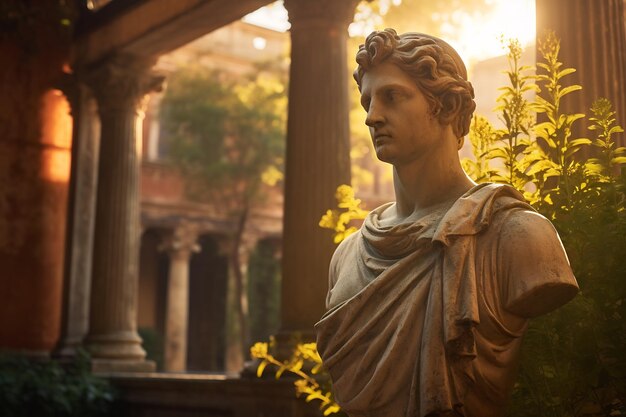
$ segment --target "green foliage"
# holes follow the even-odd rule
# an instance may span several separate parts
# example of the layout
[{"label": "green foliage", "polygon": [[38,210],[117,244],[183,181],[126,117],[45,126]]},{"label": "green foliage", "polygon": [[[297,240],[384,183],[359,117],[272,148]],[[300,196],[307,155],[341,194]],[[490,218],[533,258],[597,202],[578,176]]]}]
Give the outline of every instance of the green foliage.
[{"label": "green foliage", "polygon": [[620,126],[616,124],[615,113],[612,109],[610,101],[600,97],[592,106],[591,110],[594,116],[589,118],[592,123],[589,129],[598,132],[597,137],[592,143],[600,149],[599,157],[590,159],[587,166],[591,174],[597,175],[602,182],[610,182],[610,178],[612,174],[619,165],[626,163],[626,148],[622,147],[616,148],[613,135],[625,132]]},{"label": "green foliage", "polygon": [[325,416],[341,412],[340,408],[334,399],[330,384],[330,379],[322,365],[322,360],[316,348],[316,343],[297,343],[291,357],[284,361],[279,360],[270,353],[270,348],[274,345],[273,340],[270,344],[258,342],[250,349],[251,357],[262,360],[257,369],[257,376],[262,377],[264,371],[268,365],[276,367],[275,375],[278,380],[286,371],[294,375],[298,378],[294,383],[297,397],[304,396],[307,402],[315,400],[320,401],[320,408]]},{"label": "green foliage", "polygon": [[255,251],[251,254],[248,269],[248,291],[250,318],[250,326],[251,340],[266,340],[279,330],[280,320],[280,306],[281,278],[280,263],[276,254],[277,248],[270,241],[264,240],[259,242]]},{"label": "green foliage", "polygon": [[232,290],[227,309],[236,308],[237,324],[231,322],[230,327],[234,330],[232,343],[241,345],[242,354],[246,354],[244,345],[249,339],[246,283],[240,254],[240,250],[250,211],[264,197],[263,186],[274,186],[282,177],[285,141],[286,89],[279,70],[273,69],[270,64],[260,64],[256,73],[247,78],[234,80],[225,74],[200,66],[181,70],[173,75],[162,105],[162,121],[168,135],[171,158],[184,175],[186,191],[190,199],[213,204],[214,210],[233,222],[231,233],[232,243],[229,258]]},{"label": "green foliage", "polygon": [[14,417],[93,417],[110,415],[115,397],[112,388],[107,381],[92,375],[89,370],[89,360],[85,353],[81,353],[74,362],[66,367],[62,367],[56,361],[35,362],[22,356],[5,354],[0,356],[0,409],[3,415]]},{"label": "green foliage", "polygon": [[198,200],[217,200],[234,210],[257,197],[259,189],[264,182],[275,182],[279,179],[284,157],[286,96],[284,83],[274,77],[262,72],[257,77],[235,82],[224,74],[201,67],[197,67],[179,71],[173,75],[162,105],[162,119],[168,138],[172,160],[182,169],[188,181],[189,196]]},{"label": "green foliage", "polygon": [[491,180],[508,184],[520,190],[528,180],[525,173],[530,161],[525,152],[530,147],[530,128],[533,121],[525,94],[533,90],[535,86],[530,81],[533,76],[526,74],[531,68],[527,66],[519,66],[522,53],[522,49],[518,41],[510,39],[508,46],[509,70],[505,72],[510,80],[510,85],[501,87],[502,94],[497,98],[499,117],[505,128],[496,131],[496,140],[500,146],[493,146],[484,154],[485,160],[500,159],[504,165],[504,172],[500,174],[496,173],[491,175]]},{"label": "green foliage", "polygon": [[489,160],[487,157],[488,154],[494,155],[492,151],[494,143],[497,139],[497,132],[485,117],[479,116],[475,116],[472,120],[469,133],[469,139],[472,149],[474,160],[465,157],[461,162],[464,169],[477,183],[492,181],[492,179],[497,173],[496,169],[491,168]]},{"label": "green foliage", "polygon": [[[566,77],[576,71],[559,61],[559,42],[552,33],[538,43],[542,59],[537,65],[536,85],[525,72],[528,68],[518,67],[519,45],[509,42],[509,86],[503,88],[496,110],[505,127],[493,134],[494,128],[482,119],[475,119],[470,136],[476,161],[464,161],[468,173],[479,182],[488,180],[510,184],[522,191],[537,210],[552,221],[560,234],[582,292],[570,303],[550,314],[531,320],[524,340],[519,378],[515,387],[509,415],[517,417],[543,416],[566,417],[591,416],[613,416],[626,414],[626,266],[626,175],[621,173],[626,157],[626,148],[616,146],[615,136],[624,131],[617,123],[609,100],[598,99],[591,108],[590,128],[597,136],[593,139],[572,137],[572,126],[586,116],[582,114],[569,114],[562,111],[562,102],[582,87],[566,84]],[[524,92],[537,92],[534,102],[524,100]],[[594,158],[585,161],[581,154],[593,154]],[[535,123],[535,112],[542,119]]]},{"label": "green foliage", "polygon": [[[541,148],[547,153],[547,157],[542,156],[532,173],[541,176],[542,184],[537,201],[546,202],[558,210],[562,208],[566,210],[572,207],[578,196],[574,195],[583,190],[585,182],[581,181],[585,169],[584,164],[578,161],[575,156],[582,147],[592,142],[587,138],[572,138],[572,124],[586,116],[582,114],[566,114],[561,111],[561,102],[565,96],[581,89],[579,85],[563,86],[563,78],[575,72],[573,68],[562,68],[562,64],[558,59],[560,45],[554,34],[550,33],[544,40],[539,42],[539,50],[545,62],[537,62],[538,70],[537,79],[539,90],[544,95],[538,95],[534,104],[534,108],[538,114],[544,114],[547,121],[535,125],[534,130]],[[546,209],[545,204],[540,206],[552,218],[556,217],[554,209]],[[556,181],[545,181],[554,177]]]}]

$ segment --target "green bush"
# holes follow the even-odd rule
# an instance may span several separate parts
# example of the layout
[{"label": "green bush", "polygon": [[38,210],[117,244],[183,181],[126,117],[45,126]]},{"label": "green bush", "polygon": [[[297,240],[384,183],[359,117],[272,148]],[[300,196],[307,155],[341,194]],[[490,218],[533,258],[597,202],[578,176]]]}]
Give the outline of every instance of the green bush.
[{"label": "green bush", "polygon": [[[503,87],[497,111],[504,128],[496,129],[484,118],[475,118],[470,133],[475,159],[462,162],[468,173],[478,182],[490,181],[507,183],[520,190],[537,210],[552,221],[560,235],[581,289],[580,294],[570,303],[550,314],[530,321],[523,345],[520,374],[514,390],[509,415],[519,417],[626,416],[626,176],[621,168],[626,162],[626,148],[616,146],[615,137],[623,132],[607,99],[598,99],[591,108],[589,133],[593,138],[575,137],[572,132],[585,115],[563,113],[561,103],[583,87],[565,84],[566,77],[576,71],[559,61],[559,41],[551,34],[538,44],[541,56],[536,76],[528,75],[530,68],[519,66],[521,49],[516,41],[509,42],[509,86]],[[533,102],[527,99],[528,91],[536,91]],[[582,155],[594,155],[588,160]]]},{"label": "green bush", "polygon": [[90,417],[107,416],[111,412],[115,397],[114,392],[108,382],[91,374],[89,368],[89,359],[86,354],[80,353],[74,362],[64,367],[55,361],[37,362],[15,354],[0,354],[0,415],[10,417]]}]

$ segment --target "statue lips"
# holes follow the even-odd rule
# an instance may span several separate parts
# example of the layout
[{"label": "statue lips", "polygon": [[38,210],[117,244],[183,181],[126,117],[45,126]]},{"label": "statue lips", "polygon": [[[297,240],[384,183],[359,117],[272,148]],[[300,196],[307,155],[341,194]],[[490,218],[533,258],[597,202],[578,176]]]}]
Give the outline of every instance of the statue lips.
[{"label": "statue lips", "polygon": [[374,144],[377,145],[382,145],[391,140],[391,136],[388,133],[384,132],[376,132],[374,136]]}]

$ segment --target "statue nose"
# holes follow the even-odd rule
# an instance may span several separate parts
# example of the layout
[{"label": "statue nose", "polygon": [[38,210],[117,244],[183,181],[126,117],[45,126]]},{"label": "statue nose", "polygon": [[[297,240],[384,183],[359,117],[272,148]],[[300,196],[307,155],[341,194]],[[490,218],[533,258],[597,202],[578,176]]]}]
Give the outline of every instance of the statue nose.
[{"label": "statue nose", "polygon": [[372,106],[370,106],[365,122],[366,125],[373,128],[381,125],[384,124],[385,120],[382,114],[378,111],[376,107]]}]

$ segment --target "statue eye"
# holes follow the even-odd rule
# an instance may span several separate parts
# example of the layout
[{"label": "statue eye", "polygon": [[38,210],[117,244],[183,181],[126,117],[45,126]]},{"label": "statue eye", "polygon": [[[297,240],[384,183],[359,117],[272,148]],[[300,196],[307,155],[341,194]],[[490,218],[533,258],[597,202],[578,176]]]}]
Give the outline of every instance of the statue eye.
[{"label": "statue eye", "polygon": [[393,102],[397,100],[399,96],[398,92],[396,90],[390,89],[388,90],[386,90],[385,95],[386,100],[389,102]]}]

